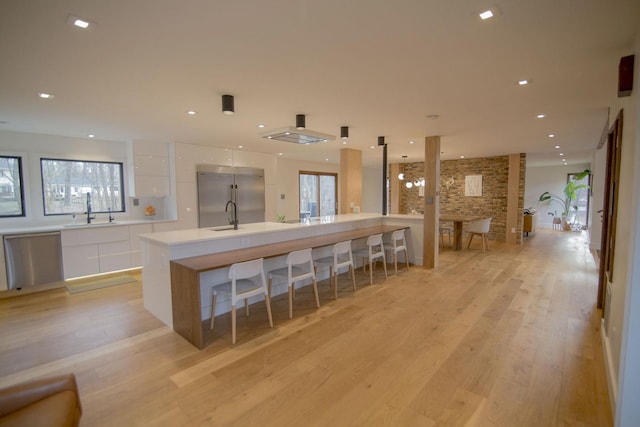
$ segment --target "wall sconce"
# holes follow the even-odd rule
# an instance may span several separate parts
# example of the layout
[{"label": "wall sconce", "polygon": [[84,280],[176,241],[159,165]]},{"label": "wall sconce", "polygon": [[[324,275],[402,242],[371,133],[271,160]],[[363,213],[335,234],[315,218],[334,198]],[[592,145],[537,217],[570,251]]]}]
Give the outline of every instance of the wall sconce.
[{"label": "wall sconce", "polygon": [[231,95],[222,95],[222,112],[227,115],[231,115],[234,114],[234,97]]}]

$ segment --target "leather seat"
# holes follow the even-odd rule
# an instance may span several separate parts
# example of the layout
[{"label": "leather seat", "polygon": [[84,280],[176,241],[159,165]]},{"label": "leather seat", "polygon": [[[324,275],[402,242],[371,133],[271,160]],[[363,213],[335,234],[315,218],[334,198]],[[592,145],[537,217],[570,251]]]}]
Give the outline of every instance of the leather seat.
[{"label": "leather seat", "polygon": [[22,426],[55,427],[78,426],[82,411],[75,376],[71,374],[31,381],[8,387],[0,390],[0,426]]}]

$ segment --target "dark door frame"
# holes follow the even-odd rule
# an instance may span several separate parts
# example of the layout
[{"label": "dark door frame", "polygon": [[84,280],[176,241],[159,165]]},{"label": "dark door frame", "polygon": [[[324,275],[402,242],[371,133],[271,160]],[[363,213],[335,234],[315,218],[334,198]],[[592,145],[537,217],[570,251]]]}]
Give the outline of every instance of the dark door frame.
[{"label": "dark door frame", "polygon": [[[608,134],[607,143],[607,159],[606,168],[602,218],[601,247],[599,269],[599,277],[597,307],[601,309],[606,306],[606,283],[613,280],[613,272],[615,249],[617,218],[617,209],[619,194],[621,151],[623,120],[623,110],[620,110],[616,119]],[[602,316],[606,315],[603,309]]]}]

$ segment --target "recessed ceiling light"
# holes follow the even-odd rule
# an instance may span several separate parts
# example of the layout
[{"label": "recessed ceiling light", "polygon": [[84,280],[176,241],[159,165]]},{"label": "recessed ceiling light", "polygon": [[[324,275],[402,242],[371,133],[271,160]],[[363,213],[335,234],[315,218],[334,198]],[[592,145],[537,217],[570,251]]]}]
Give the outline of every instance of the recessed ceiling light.
[{"label": "recessed ceiling light", "polygon": [[375,149],[375,146],[371,145],[373,146],[370,146],[371,149]]},{"label": "recessed ceiling light", "polygon": [[244,146],[242,145],[238,145],[239,150],[240,149],[244,148]]},{"label": "recessed ceiling light", "polygon": [[94,25],[89,20],[72,15],[69,15],[67,19],[67,23],[81,29],[88,29]]},{"label": "recessed ceiling light", "polygon": [[555,138],[556,135],[554,134],[548,134],[548,137],[551,138]]},{"label": "recessed ceiling light", "polygon": [[411,140],[407,143],[412,144],[416,143],[414,142],[416,141]]},{"label": "recessed ceiling light", "polygon": [[524,80],[520,80],[516,83],[521,86],[525,86],[529,84],[530,82],[529,80],[523,79]]},{"label": "recessed ceiling light", "polygon": [[563,153],[559,153],[560,156],[563,156]]},{"label": "recessed ceiling light", "polygon": [[542,119],[547,117],[547,115],[545,114],[539,114],[536,116],[538,119]]},{"label": "recessed ceiling light", "polygon": [[329,158],[325,158],[325,161],[329,161]]},{"label": "recessed ceiling light", "polygon": [[197,112],[192,110],[190,110],[185,113],[188,115],[189,115],[193,116],[197,114]]},{"label": "recessed ceiling light", "polygon": [[90,138],[95,138],[95,135],[93,134],[88,134],[87,137]]},{"label": "recessed ceiling light", "polygon": [[556,145],[555,148],[558,149],[561,147],[558,145]]},{"label": "recessed ceiling light", "polygon": [[85,29],[89,27],[90,25],[90,23],[86,21],[79,18],[74,20],[74,25],[80,28]]},{"label": "recessed ceiling light", "polygon": [[267,136],[267,139],[272,139],[272,136]]},{"label": "recessed ceiling light", "polygon": [[346,139],[345,141],[344,139],[342,142],[343,145],[346,145],[347,143]]},{"label": "recessed ceiling light", "polygon": [[54,95],[49,93],[41,92],[39,92],[38,95],[40,98],[45,99],[50,99],[54,98]]},{"label": "recessed ceiling light", "polygon": [[482,20],[484,20],[488,19],[494,16],[494,13],[490,10],[486,10],[478,14]]},{"label": "recessed ceiling light", "polygon": [[463,159],[466,157],[463,155],[461,155],[460,158]]},{"label": "recessed ceiling light", "polygon": [[258,124],[257,127],[259,128],[263,128],[266,126],[263,124]]},{"label": "recessed ceiling light", "polygon": [[276,154],[278,154],[278,156],[281,156],[285,153],[280,152]]}]

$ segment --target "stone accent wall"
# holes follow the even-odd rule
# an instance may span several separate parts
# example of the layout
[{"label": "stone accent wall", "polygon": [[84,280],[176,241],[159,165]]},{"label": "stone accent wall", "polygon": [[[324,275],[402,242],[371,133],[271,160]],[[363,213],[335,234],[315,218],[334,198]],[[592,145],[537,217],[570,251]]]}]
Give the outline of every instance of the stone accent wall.
[{"label": "stone accent wall", "polygon": [[523,216],[524,208],[525,180],[526,170],[526,154],[522,153],[520,155],[520,177],[518,195],[518,212],[520,213],[518,221],[518,225],[516,241],[517,244],[522,244],[523,240],[523,224],[524,220]]},{"label": "stone accent wall", "polygon": [[[441,171],[440,194],[440,212],[450,214],[492,216],[492,221],[489,236],[491,240],[506,241],[507,197],[508,191],[509,157],[505,156],[483,158],[452,160],[443,160],[440,164]],[[419,190],[415,187],[408,189],[401,183],[400,196],[400,213],[410,214],[414,210],[421,214],[424,210],[424,197],[419,197]],[[465,179],[466,175],[482,175],[482,196],[478,197],[465,196]],[[405,175],[406,179],[415,180],[424,176],[424,164],[420,162],[400,164],[400,169]],[[520,154],[520,177],[518,197],[518,210],[522,212],[524,201],[524,193],[526,158],[526,154]],[[522,218],[518,221],[517,240],[519,244],[522,240]],[[454,182],[448,189],[444,186],[444,182],[453,176]]]}]

